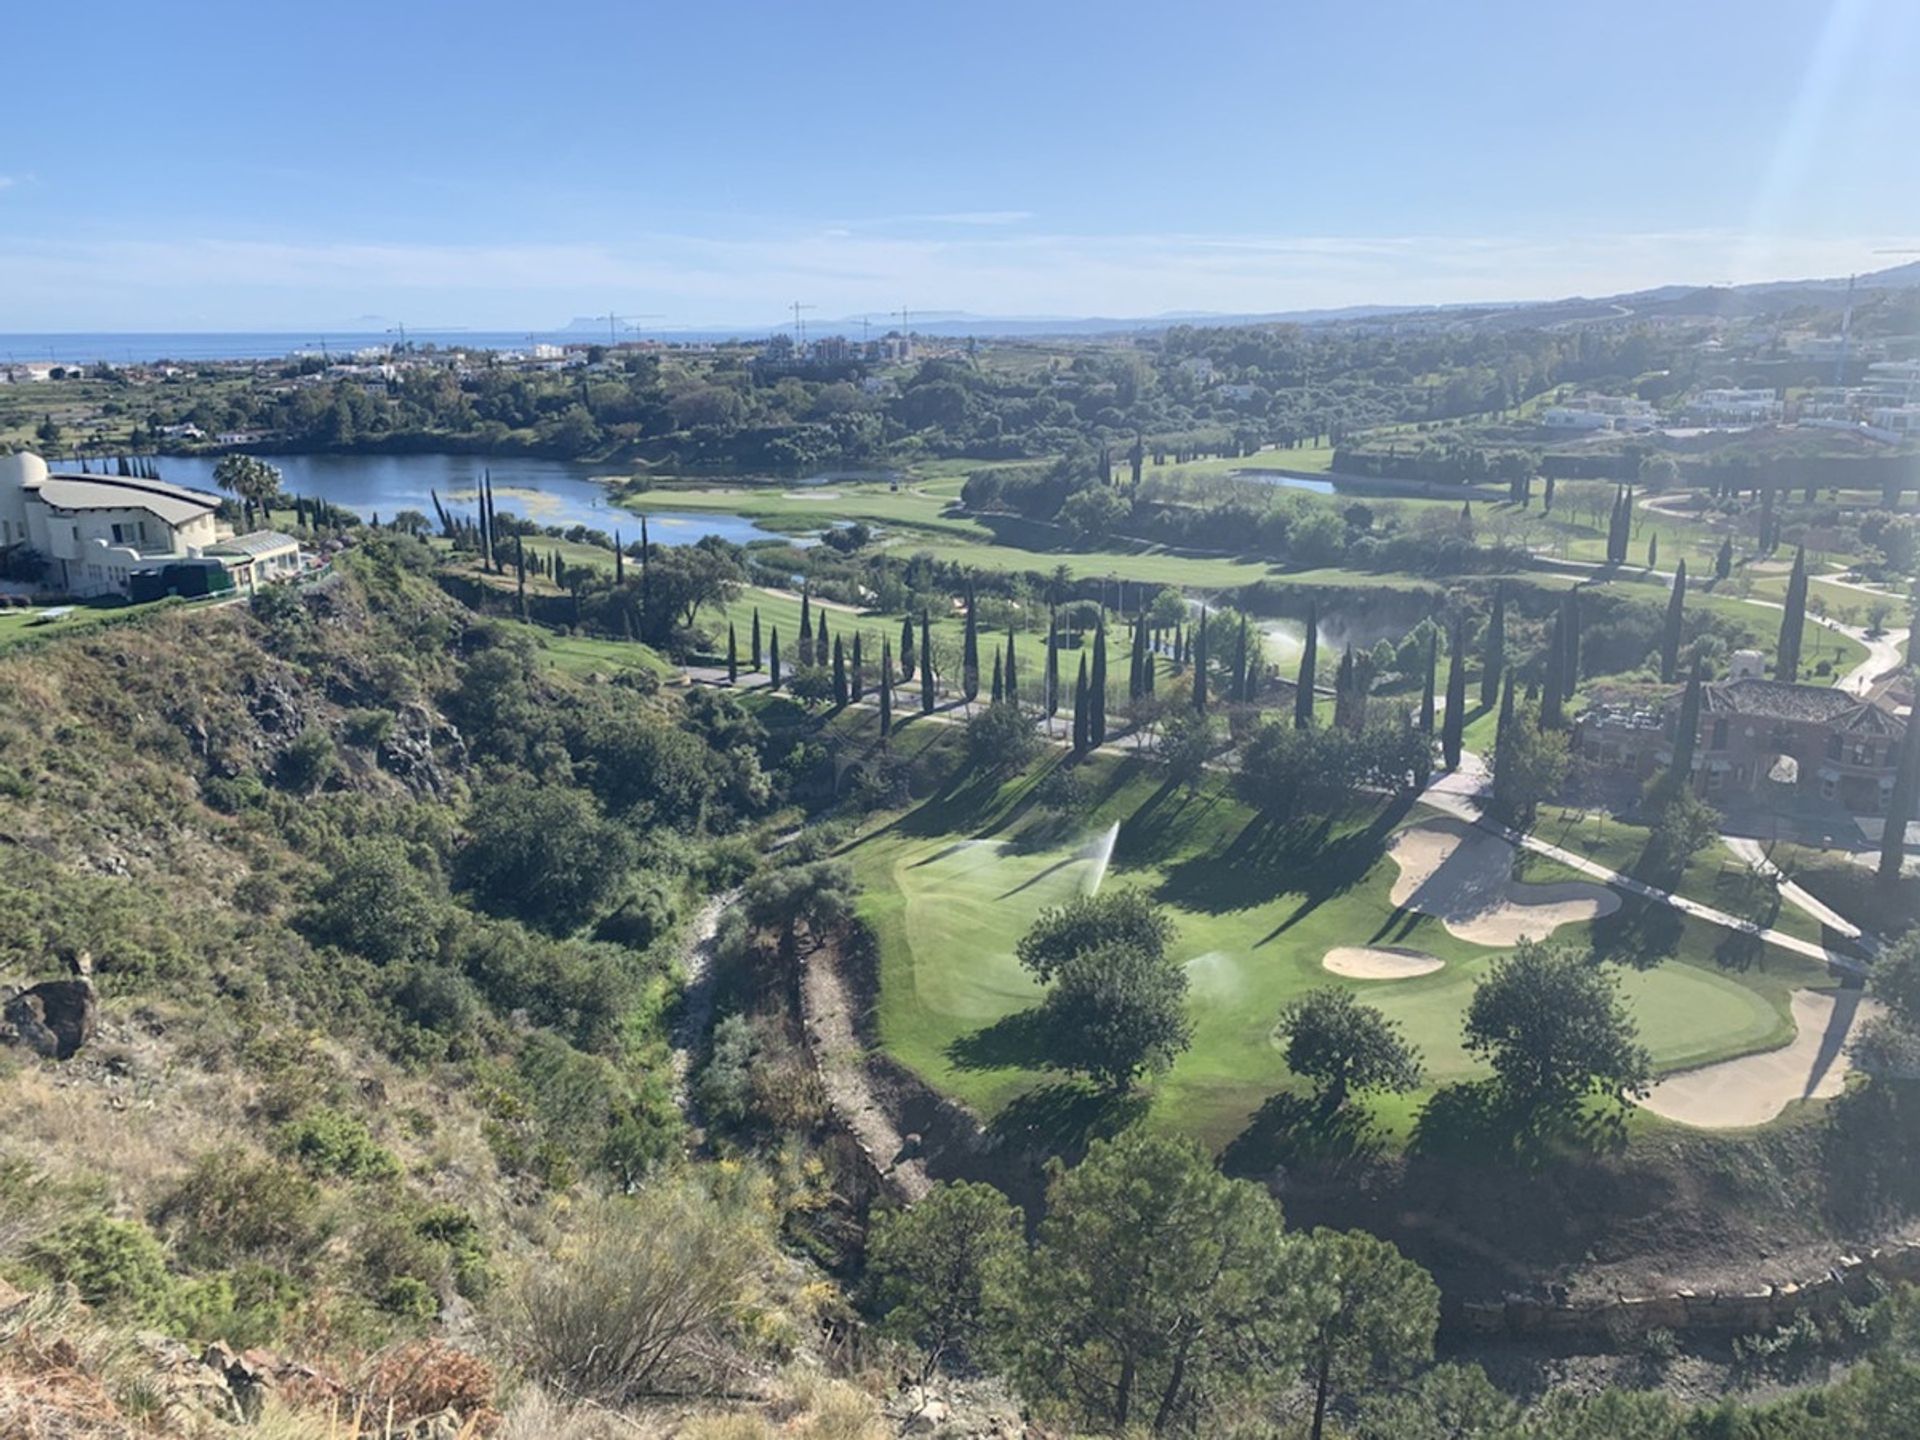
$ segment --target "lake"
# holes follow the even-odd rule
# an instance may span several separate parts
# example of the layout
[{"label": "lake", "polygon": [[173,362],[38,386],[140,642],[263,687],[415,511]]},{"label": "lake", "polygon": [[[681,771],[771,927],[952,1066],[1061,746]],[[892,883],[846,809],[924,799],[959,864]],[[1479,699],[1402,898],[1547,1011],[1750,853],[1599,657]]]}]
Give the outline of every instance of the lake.
[{"label": "lake", "polygon": [[[585,526],[611,533],[617,528],[626,541],[638,538],[640,516],[613,503],[590,465],[535,457],[474,457],[439,454],[410,455],[310,455],[261,457],[281,471],[285,492],[327,501],[367,518],[377,514],[387,521],[406,509],[433,517],[433,493],[451,514],[474,514],[481,475],[490,472],[497,508],[544,526]],[[740,545],[776,537],[749,519],[723,513],[649,514],[649,538],[659,544],[691,544],[710,534]],[[166,481],[212,491],[216,456],[171,456],[158,459],[159,475]]]}]

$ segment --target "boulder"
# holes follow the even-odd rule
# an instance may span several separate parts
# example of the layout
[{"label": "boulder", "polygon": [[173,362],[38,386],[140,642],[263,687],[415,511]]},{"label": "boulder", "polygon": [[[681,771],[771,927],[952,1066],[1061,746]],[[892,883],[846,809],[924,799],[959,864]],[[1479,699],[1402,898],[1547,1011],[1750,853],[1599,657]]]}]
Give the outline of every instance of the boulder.
[{"label": "boulder", "polygon": [[26,988],[8,999],[0,1013],[0,1039],[24,1045],[47,1058],[66,1060],[94,1037],[98,1023],[98,1002],[92,981],[84,976],[76,979],[49,981]]}]

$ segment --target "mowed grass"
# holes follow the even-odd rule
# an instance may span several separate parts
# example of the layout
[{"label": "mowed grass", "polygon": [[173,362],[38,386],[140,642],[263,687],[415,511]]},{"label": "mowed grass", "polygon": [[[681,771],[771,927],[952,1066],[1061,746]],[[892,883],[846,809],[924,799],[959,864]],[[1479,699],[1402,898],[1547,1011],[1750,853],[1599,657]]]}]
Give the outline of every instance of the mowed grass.
[{"label": "mowed grass", "polygon": [[[1056,1076],[1015,1017],[1039,1002],[1040,990],[1017,964],[1014,946],[1044,907],[1063,902],[1092,882],[1108,834],[1114,846],[1104,884],[1141,885],[1169,906],[1179,928],[1174,953],[1188,968],[1195,1043],[1151,1089],[1152,1119],[1224,1147],[1273,1093],[1298,1088],[1271,1036],[1284,1004],[1319,985],[1351,987],[1392,1016],[1425,1054],[1430,1086],[1487,1073],[1461,1044],[1461,1020],[1474,987],[1502,952],[1455,939],[1437,920],[1393,907],[1390,896],[1398,865],[1384,851],[1395,827],[1420,821],[1424,812],[1384,804],[1338,821],[1273,824],[1249,812],[1213,781],[1192,795],[1170,786],[1147,763],[1101,758],[1088,769],[1096,800],[1071,821],[1048,820],[1025,803],[1033,777],[948,791],[849,847],[861,885],[863,913],[880,942],[879,1028],[884,1046],[929,1082],[991,1116]],[[1782,1043],[1792,1034],[1785,997],[1794,986],[1831,984],[1820,967],[1769,949],[1746,971],[1719,968],[1712,957],[1723,932],[1662,910],[1647,929],[1664,961],[1620,974],[1628,1002],[1661,1069],[1679,1068]],[[1321,963],[1332,946],[1390,944],[1426,950],[1447,963],[1433,975],[1392,982],[1338,980]],[[1388,1131],[1404,1136],[1428,1091],[1376,1104]],[[1554,936],[1584,947],[1595,938],[1596,925],[1577,925]]]}]

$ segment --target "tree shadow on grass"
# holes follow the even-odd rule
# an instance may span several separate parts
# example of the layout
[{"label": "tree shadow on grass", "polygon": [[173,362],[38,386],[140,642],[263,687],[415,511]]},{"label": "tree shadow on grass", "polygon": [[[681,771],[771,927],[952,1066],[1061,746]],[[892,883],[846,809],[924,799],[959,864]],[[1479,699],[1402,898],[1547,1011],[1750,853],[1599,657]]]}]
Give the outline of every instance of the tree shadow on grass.
[{"label": "tree shadow on grass", "polygon": [[1048,1018],[1039,1005],[1002,1018],[980,1029],[954,1039],[945,1048],[945,1055],[957,1069],[971,1071],[998,1069],[1045,1069],[1048,1065],[1051,1048]]},{"label": "tree shadow on grass", "polygon": [[1502,1163],[1530,1169],[1539,1169],[1566,1152],[1618,1154],[1625,1150],[1627,1109],[1624,1103],[1597,1108],[1580,1104],[1537,1104],[1512,1095],[1494,1078],[1441,1086],[1422,1108],[1407,1147],[1410,1158],[1473,1164]]},{"label": "tree shadow on grass", "polygon": [[1328,901],[1350,890],[1371,870],[1385,852],[1387,841],[1397,825],[1409,814],[1417,798],[1412,792],[1398,794],[1378,813],[1365,829],[1348,833],[1307,858],[1294,889],[1301,891],[1303,898],[1292,913],[1256,944],[1256,949],[1280,937]]},{"label": "tree shadow on grass", "polygon": [[1262,1180],[1293,1167],[1310,1164],[1338,1176],[1367,1169],[1384,1154],[1384,1138],[1363,1104],[1351,1103],[1331,1113],[1315,1098],[1286,1093],[1272,1095],[1222,1154],[1222,1165],[1229,1174]]},{"label": "tree shadow on grass", "polygon": [[1303,876],[1340,842],[1328,843],[1333,820],[1286,820],[1264,813],[1256,813],[1223,849],[1213,850],[1169,867],[1158,898],[1183,908],[1217,914],[1254,907],[1301,888]]},{"label": "tree shadow on grass", "polygon": [[1070,1164],[1078,1161],[1093,1141],[1114,1136],[1135,1123],[1147,1112],[1149,1098],[1135,1091],[1114,1092],[1081,1082],[1056,1082],[1032,1089],[1009,1103],[989,1125],[990,1132],[1003,1143],[1015,1149],[1061,1156]]},{"label": "tree shadow on grass", "polygon": [[1684,917],[1671,906],[1639,896],[1626,895],[1619,909],[1590,923],[1592,952],[1595,960],[1610,961],[1643,970],[1652,968],[1677,953],[1684,929]]}]

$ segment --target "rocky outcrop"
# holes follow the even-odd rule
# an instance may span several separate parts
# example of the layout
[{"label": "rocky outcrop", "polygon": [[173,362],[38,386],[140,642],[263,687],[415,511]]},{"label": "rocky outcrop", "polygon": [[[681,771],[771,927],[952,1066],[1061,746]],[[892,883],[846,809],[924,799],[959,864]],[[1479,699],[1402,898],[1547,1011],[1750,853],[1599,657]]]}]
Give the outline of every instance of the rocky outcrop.
[{"label": "rocky outcrop", "polygon": [[450,776],[465,770],[469,753],[459,730],[423,705],[416,703],[404,706],[397,712],[392,730],[380,744],[377,755],[380,766],[418,794],[445,795],[450,788]]},{"label": "rocky outcrop", "polygon": [[44,982],[21,990],[8,999],[0,1011],[0,1041],[21,1045],[44,1057],[66,1061],[92,1039],[98,1027],[98,1000],[91,980],[84,977]]}]

